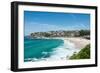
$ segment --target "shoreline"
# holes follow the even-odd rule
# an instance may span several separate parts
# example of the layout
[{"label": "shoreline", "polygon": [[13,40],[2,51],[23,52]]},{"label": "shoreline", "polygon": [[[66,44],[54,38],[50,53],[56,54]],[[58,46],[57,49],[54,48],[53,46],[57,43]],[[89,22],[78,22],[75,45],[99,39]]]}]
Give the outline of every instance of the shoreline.
[{"label": "shoreline", "polygon": [[78,37],[74,37],[72,38],[68,38],[64,39],[67,41],[67,40],[73,43],[74,43],[74,44],[77,49],[81,49],[85,47],[86,45],[90,44],[90,40],[84,38]]},{"label": "shoreline", "polygon": [[70,42],[74,44],[77,49],[81,49],[85,47],[86,45],[90,44],[90,40],[80,37],[56,37],[48,38],[44,37],[46,38],[34,38],[37,39],[59,39],[63,40],[65,44],[69,41]]},{"label": "shoreline", "polygon": [[[60,39],[64,40],[65,45],[68,41],[74,44],[75,46],[75,48],[80,49],[84,48],[86,45],[90,44],[90,40],[80,37],[69,37],[71,38],[67,37],[63,37],[65,38],[59,38]],[[58,39],[58,38],[57,38],[57,39]]]},{"label": "shoreline", "polygon": [[[66,53],[69,53],[64,56],[60,58],[62,59],[60,60],[69,60],[69,59],[74,53],[75,51],[77,53],[87,45],[90,44],[90,40],[80,37],[55,37],[57,38],[52,38],[53,39],[60,39],[64,41],[64,44],[65,46],[69,44],[70,45],[70,49],[68,50],[66,48],[65,52],[66,50]],[[63,49],[65,49],[64,47]],[[70,50],[70,53],[69,51]],[[51,38],[50,38],[50,39],[51,39]]]}]

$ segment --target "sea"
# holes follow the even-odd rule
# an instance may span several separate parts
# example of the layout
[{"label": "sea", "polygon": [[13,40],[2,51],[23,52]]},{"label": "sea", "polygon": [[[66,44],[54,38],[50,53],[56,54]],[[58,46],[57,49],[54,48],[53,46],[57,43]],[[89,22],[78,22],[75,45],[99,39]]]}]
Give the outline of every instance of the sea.
[{"label": "sea", "polygon": [[68,42],[66,46],[64,42],[62,39],[33,39],[24,37],[24,62],[31,62],[44,61],[42,60],[46,61],[51,60],[56,60],[63,59],[63,58],[68,56],[68,55],[73,53],[75,50],[75,48],[73,44],[69,42]]}]

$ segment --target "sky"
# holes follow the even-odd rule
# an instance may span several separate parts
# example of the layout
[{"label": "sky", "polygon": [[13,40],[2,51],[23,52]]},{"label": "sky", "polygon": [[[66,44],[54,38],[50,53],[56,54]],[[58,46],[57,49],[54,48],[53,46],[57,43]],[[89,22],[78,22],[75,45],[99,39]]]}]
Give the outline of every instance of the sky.
[{"label": "sky", "polygon": [[85,29],[89,30],[90,28],[90,14],[76,13],[67,13],[53,12],[43,12],[29,11],[24,11],[24,31],[25,33],[23,34],[28,35],[30,35],[30,33],[35,32],[43,32],[50,31],[65,30],[80,30]]}]

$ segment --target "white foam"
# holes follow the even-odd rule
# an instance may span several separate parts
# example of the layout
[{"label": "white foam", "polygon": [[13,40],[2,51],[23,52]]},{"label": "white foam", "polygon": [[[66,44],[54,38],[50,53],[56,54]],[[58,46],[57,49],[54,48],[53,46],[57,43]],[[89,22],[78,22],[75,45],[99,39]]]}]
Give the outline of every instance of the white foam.
[{"label": "white foam", "polygon": [[42,52],[42,54],[47,55],[49,53],[47,52]]},{"label": "white foam", "polygon": [[55,60],[55,61],[58,60],[65,60],[69,59],[69,58],[74,52],[78,52],[79,50],[80,49],[76,49],[74,43],[72,43],[69,41],[64,41],[64,44],[63,45],[56,48],[54,50],[52,53],[52,55],[48,58],[47,59],[48,61]]}]

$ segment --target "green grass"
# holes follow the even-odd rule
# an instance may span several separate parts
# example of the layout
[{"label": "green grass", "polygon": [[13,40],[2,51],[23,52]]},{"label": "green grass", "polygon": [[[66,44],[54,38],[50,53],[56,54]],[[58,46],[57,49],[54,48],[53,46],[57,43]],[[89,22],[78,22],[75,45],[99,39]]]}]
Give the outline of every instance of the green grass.
[{"label": "green grass", "polygon": [[74,53],[70,58],[71,60],[78,59],[90,59],[90,44],[86,46],[80,51],[78,52],[80,53]]}]

